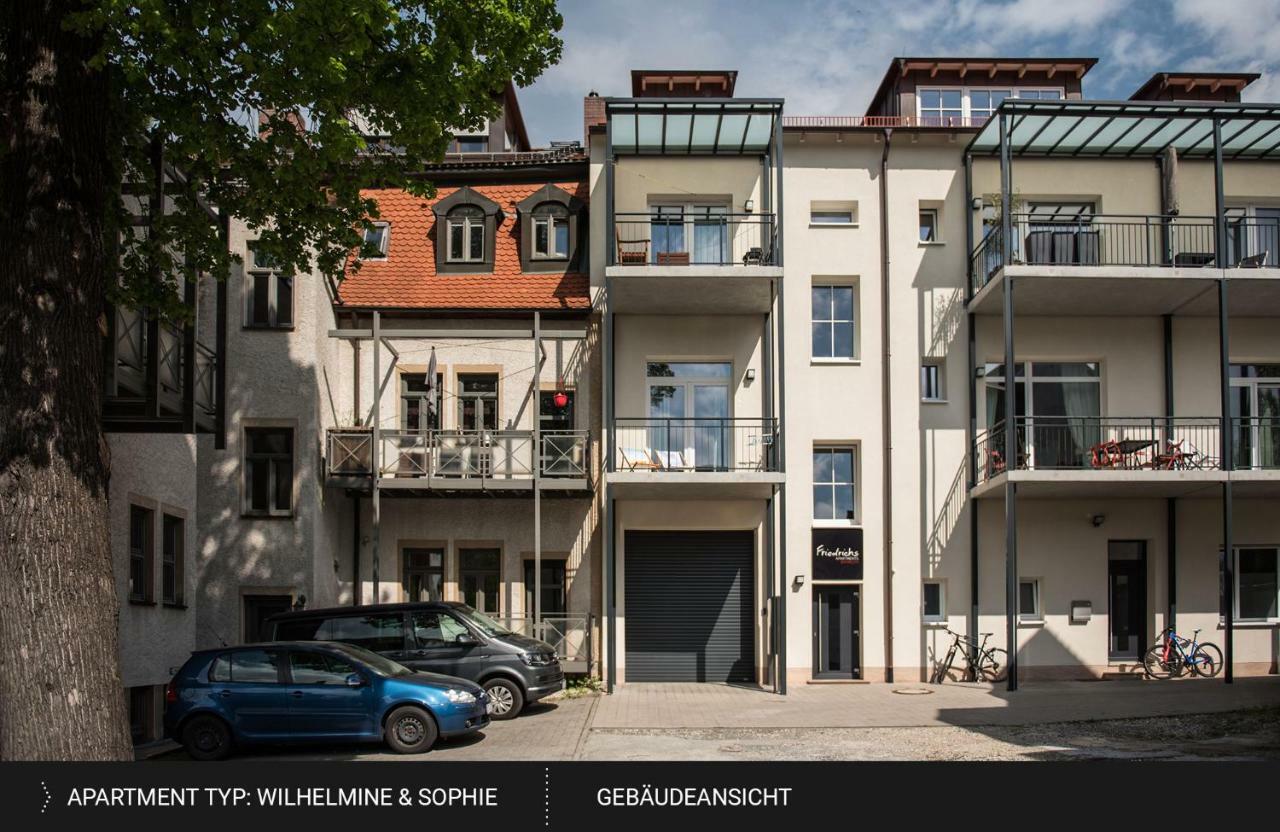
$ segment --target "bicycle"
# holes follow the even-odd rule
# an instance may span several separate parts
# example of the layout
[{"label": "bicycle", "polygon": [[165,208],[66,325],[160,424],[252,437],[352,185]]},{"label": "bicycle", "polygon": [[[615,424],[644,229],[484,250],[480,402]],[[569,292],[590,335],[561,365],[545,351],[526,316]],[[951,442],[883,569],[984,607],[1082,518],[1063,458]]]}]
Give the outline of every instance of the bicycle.
[{"label": "bicycle", "polygon": [[[1008,669],[1007,654],[1005,650],[1000,648],[989,648],[985,645],[993,633],[980,633],[982,640],[979,644],[968,637],[946,628],[946,632],[951,635],[953,639],[944,659],[936,668],[931,683],[940,684],[945,681],[957,654],[963,652],[967,667],[966,678],[971,681],[981,680],[993,683],[1003,681],[1007,676]],[[977,655],[976,665],[971,657]]]},{"label": "bicycle", "polygon": [[1166,679],[1180,677],[1189,669],[1197,675],[1206,678],[1212,678],[1221,671],[1223,659],[1221,651],[1214,643],[1198,643],[1199,628],[1195,629],[1190,639],[1179,636],[1172,628],[1165,628],[1157,637],[1157,642],[1144,653],[1143,665],[1147,675],[1154,679]]}]

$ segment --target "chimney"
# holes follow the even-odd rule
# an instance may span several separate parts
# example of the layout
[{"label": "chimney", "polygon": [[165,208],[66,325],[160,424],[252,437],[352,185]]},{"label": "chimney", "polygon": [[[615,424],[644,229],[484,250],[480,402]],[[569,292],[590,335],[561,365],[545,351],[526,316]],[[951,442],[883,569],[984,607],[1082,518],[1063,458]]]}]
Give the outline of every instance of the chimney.
[{"label": "chimney", "polygon": [[584,137],[583,147],[590,149],[590,131],[593,126],[605,124],[606,118],[605,100],[593,89],[584,99],[583,111]]}]

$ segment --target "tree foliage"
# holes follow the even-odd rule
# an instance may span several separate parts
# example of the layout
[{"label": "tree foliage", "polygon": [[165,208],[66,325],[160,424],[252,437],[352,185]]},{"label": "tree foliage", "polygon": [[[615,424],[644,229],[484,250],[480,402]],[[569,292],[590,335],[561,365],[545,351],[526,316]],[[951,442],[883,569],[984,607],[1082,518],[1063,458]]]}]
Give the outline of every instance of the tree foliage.
[{"label": "tree foliage", "polygon": [[[499,110],[499,94],[508,81],[525,86],[559,58],[561,18],[551,0],[93,0],[66,25],[99,38],[103,49],[94,61],[114,81],[113,147],[123,179],[144,198],[136,201],[122,193],[115,222],[122,239],[119,301],[173,311],[173,298],[154,278],[183,267],[224,277],[233,259],[199,200],[244,221],[259,234],[258,248],[288,269],[337,275],[378,207],[359,192],[372,185],[403,188],[426,196],[431,185],[414,174],[441,157],[454,133],[479,130]],[[174,204],[145,236],[136,235],[125,217],[157,187],[152,164],[158,142],[165,160],[185,173],[185,183],[164,185]]]}]

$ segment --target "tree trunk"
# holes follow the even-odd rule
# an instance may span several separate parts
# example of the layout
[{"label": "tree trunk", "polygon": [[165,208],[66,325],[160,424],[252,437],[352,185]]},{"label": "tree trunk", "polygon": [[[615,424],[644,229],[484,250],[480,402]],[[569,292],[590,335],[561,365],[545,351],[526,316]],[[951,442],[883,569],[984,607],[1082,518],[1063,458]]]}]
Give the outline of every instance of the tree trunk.
[{"label": "tree trunk", "polygon": [[67,12],[85,8],[73,0],[19,0],[3,3],[3,52],[0,56],[0,353],[0,643],[0,759],[131,759],[130,738],[119,669],[117,607],[110,548],[107,502],[108,460],[101,428],[102,350],[99,324],[108,269],[108,219],[120,181],[110,141],[111,85],[107,73],[87,66],[99,44],[61,28]]}]

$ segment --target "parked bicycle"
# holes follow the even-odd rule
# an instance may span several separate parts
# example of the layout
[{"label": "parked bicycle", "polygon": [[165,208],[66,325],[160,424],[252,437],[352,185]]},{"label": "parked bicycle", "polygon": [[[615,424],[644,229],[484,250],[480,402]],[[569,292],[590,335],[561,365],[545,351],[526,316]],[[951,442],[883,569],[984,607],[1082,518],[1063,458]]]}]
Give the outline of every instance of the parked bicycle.
[{"label": "parked bicycle", "polygon": [[1180,636],[1171,628],[1166,628],[1157,637],[1157,642],[1146,651],[1142,662],[1147,675],[1155,679],[1166,679],[1180,677],[1189,670],[1199,676],[1210,679],[1222,670],[1223,659],[1221,650],[1215,644],[1198,642],[1199,628],[1195,629],[1190,639]]},{"label": "parked bicycle", "polygon": [[967,667],[965,679],[972,681],[1000,682],[1006,678],[1008,671],[1007,652],[1000,648],[988,648],[986,644],[992,633],[980,633],[982,640],[978,643],[966,636],[947,629],[945,631],[954,638],[942,662],[937,665],[931,683],[940,684],[945,681],[957,655],[963,654]]}]

